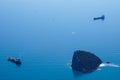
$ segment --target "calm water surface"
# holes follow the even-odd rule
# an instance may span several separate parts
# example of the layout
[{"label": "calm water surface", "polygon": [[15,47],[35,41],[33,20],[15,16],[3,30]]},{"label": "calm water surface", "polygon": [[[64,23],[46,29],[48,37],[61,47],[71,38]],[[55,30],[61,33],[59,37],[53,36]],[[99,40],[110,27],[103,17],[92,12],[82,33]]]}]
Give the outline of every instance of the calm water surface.
[{"label": "calm water surface", "polygon": [[[84,74],[73,72],[70,68],[69,63],[71,62],[72,56],[74,51],[79,49],[82,50],[86,50],[94,53],[101,58],[104,62],[109,61],[118,65],[120,65],[120,13],[119,9],[120,5],[120,1],[116,0],[0,0],[0,80],[120,80],[120,68],[110,67],[104,67],[92,73],[88,74]],[[21,58],[23,64],[19,67],[14,64],[7,61],[7,56],[12,56],[17,58]],[[93,21],[93,18],[99,16],[103,15],[103,13],[106,17],[105,21],[97,20],[99,21]]]}]

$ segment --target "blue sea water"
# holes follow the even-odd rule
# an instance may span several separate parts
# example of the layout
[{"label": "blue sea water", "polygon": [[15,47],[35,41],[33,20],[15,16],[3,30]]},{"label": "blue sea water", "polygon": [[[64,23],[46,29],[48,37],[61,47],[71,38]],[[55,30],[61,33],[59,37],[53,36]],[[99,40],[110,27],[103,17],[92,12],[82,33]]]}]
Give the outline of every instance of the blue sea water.
[{"label": "blue sea water", "polygon": [[[120,80],[120,68],[112,67],[104,67],[99,70],[95,70],[97,71],[87,74],[83,74],[72,71],[69,64],[71,61],[74,50],[84,50],[89,51],[94,53],[98,56],[105,62],[108,61],[120,65],[120,12],[119,8],[120,0],[0,0],[0,80]],[[7,56],[11,56],[22,59],[22,65],[19,67],[14,64],[7,61]],[[101,15],[105,15],[105,21],[97,20],[99,21],[93,21],[93,18]]]}]

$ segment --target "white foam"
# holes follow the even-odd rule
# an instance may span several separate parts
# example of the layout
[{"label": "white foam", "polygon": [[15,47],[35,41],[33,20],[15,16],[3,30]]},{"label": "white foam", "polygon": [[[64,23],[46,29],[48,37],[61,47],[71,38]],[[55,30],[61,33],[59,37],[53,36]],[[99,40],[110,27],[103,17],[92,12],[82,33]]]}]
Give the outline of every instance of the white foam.
[{"label": "white foam", "polygon": [[112,63],[102,63],[102,65],[101,63],[99,67],[108,67],[106,66],[111,67],[120,67],[119,65]]},{"label": "white foam", "polygon": [[96,69],[100,71],[102,69],[100,68]]},{"label": "white foam", "polygon": [[69,66],[69,69],[73,69],[71,67],[71,63],[70,62],[66,64],[68,65],[66,66]]},{"label": "white foam", "polygon": [[70,64],[72,63],[67,63],[68,66],[72,65]]},{"label": "white foam", "polygon": [[[119,65],[112,63],[103,63],[101,64],[100,64],[98,69],[97,70],[101,71],[102,69],[102,67],[118,67],[119,69],[120,66],[120,65]],[[71,60],[68,64],[67,62],[67,66],[70,68],[68,69],[72,69],[71,66],[72,62],[71,64]]]}]

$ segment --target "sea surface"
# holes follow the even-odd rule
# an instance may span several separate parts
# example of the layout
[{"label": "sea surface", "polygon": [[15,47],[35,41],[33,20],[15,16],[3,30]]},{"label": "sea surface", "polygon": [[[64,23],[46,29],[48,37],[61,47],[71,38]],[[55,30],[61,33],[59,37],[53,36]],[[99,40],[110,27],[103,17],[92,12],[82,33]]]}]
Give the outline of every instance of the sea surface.
[{"label": "sea surface", "polygon": [[[102,67],[94,72],[86,74],[79,73],[72,70],[70,66],[73,54],[75,50],[84,50],[89,51],[100,57],[104,63],[108,61],[113,63],[119,66],[120,64],[120,0],[0,0],[0,80],[120,80],[120,67],[110,66]],[[22,66],[17,66],[13,63],[7,61],[7,56],[11,56],[16,58],[20,58],[22,62]],[[99,20],[94,21],[93,18],[101,16],[105,14],[105,21]]]}]

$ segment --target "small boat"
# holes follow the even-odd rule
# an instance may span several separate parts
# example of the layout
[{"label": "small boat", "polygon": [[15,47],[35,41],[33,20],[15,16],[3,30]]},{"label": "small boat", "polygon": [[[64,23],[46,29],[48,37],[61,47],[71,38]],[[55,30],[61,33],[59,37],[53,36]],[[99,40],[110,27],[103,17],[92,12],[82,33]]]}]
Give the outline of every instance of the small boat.
[{"label": "small boat", "polygon": [[104,20],[105,19],[105,15],[101,15],[103,16],[93,18],[93,20]]},{"label": "small boat", "polygon": [[8,61],[9,61],[16,64],[17,65],[21,65],[21,60],[19,59],[14,58],[10,56],[8,57]]}]

